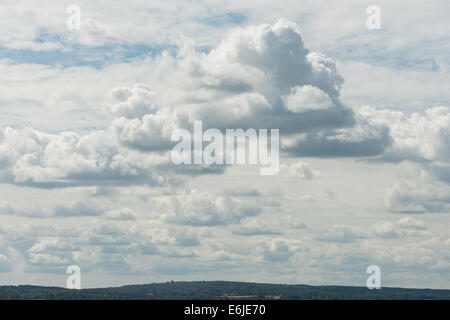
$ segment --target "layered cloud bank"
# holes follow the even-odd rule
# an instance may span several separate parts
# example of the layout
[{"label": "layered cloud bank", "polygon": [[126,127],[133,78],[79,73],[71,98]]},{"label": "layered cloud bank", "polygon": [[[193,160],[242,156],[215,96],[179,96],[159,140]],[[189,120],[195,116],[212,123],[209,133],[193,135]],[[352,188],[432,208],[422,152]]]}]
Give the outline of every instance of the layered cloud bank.
[{"label": "layered cloud bank", "polygon": [[[307,52],[296,25],[286,20],[280,20],[277,24],[233,30],[216,48],[207,54],[197,51],[188,43],[180,49],[176,57],[164,53],[157,60],[157,71],[168,81],[165,93],[153,92],[148,85],[137,85],[132,88],[121,87],[110,91],[114,102],[109,109],[113,121],[108,131],[97,131],[84,136],[71,132],[52,135],[30,129],[15,130],[7,127],[1,133],[2,161],[7,169],[2,175],[17,183],[28,181],[38,183],[69,179],[84,175],[99,176],[92,183],[105,178],[123,177],[141,175],[160,159],[153,160],[149,154],[143,156],[134,150],[159,154],[170,149],[174,144],[169,140],[174,129],[181,127],[191,129],[194,121],[201,120],[206,128],[280,128],[282,134],[289,136],[296,134],[351,125],[354,121],[353,112],[339,101],[339,89],[343,79],[338,75],[333,61],[320,54]],[[132,149],[126,151],[122,146]]]},{"label": "layered cloud bank", "polygon": [[[92,132],[84,135],[74,132],[51,134],[27,128],[21,129],[4,128],[0,130],[0,147],[1,179],[6,182],[38,186],[59,185],[81,185],[141,183],[156,185],[171,182],[166,173],[171,171],[166,152],[174,145],[169,139],[173,130],[180,127],[191,129],[195,120],[202,120],[206,128],[279,128],[282,136],[282,151],[293,157],[361,157],[393,162],[410,161],[418,163],[444,183],[448,183],[449,142],[449,107],[436,107],[428,109],[425,114],[416,113],[408,115],[403,112],[364,106],[355,110],[344,106],[339,97],[339,91],[344,80],[337,71],[334,61],[321,54],[306,49],[297,26],[286,20],[281,20],[275,24],[236,29],[230,32],[216,48],[207,53],[197,51],[187,40],[175,56],[165,52],[155,59],[154,72],[165,85],[163,92],[153,92],[151,84],[138,84],[133,87],[119,87],[111,90],[112,103],[108,109],[113,121],[108,130]],[[401,210],[393,202],[409,191],[398,184],[390,191],[389,206],[395,211]]]},{"label": "layered cloud bank", "polygon": [[[344,80],[332,59],[306,48],[297,25],[282,18],[277,23],[233,29],[210,51],[201,51],[187,39],[175,50],[170,48],[153,58],[142,60],[142,69],[149,73],[147,82],[110,89],[110,104],[103,107],[106,128],[74,131],[44,131],[25,126],[5,126],[0,129],[0,182],[9,187],[56,194],[71,198],[69,203],[55,198],[46,208],[0,199],[0,216],[28,219],[79,219],[74,230],[28,225],[21,228],[12,225],[0,228],[0,273],[17,269],[13,257],[24,258],[26,272],[56,270],[73,262],[93,271],[180,274],[183,270],[204,271],[242,268],[242,273],[254,273],[261,265],[269,271],[273,263],[288,272],[299,262],[311,273],[321,274],[339,265],[350,265],[345,257],[356,257],[363,264],[378,260],[423,272],[430,270],[448,270],[446,262],[432,263],[448,256],[449,239],[441,235],[424,240],[432,235],[424,221],[415,218],[394,216],[389,221],[378,219],[359,227],[337,223],[329,228],[308,227],[285,204],[295,200],[294,210],[302,211],[303,202],[314,202],[314,197],[302,191],[300,183],[315,183],[328,175],[327,170],[315,168],[306,162],[327,159],[334,167],[338,161],[354,160],[372,166],[399,166],[406,163],[415,169],[403,175],[385,193],[385,211],[402,214],[450,213],[450,108],[445,106],[430,107],[422,113],[413,113],[371,106],[348,107],[340,98]],[[192,129],[194,122],[200,120],[205,128],[274,128],[280,130],[282,159],[278,180],[267,180],[246,190],[214,191],[212,178],[221,176],[225,181],[233,168],[222,166],[176,166],[170,161],[171,135],[176,128]],[[283,192],[284,183],[299,187],[295,199],[262,192],[258,188],[272,183]],[[331,202],[339,197],[329,185],[322,185]],[[204,191],[191,187],[192,177],[203,179]],[[243,171],[241,180],[251,185],[253,177],[250,171]],[[414,239],[405,247],[398,243],[387,247],[388,241]],[[174,267],[165,259],[174,259],[179,265]],[[360,181],[365,186],[372,182]]]},{"label": "layered cloud bank", "polygon": [[297,26],[286,20],[281,20],[275,24],[236,29],[229,33],[216,48],[207,53],[197,51],[188,41],[178,51],[176,57],[165,52],[155,59],[155,72],[166,86],[164,92],[153,92],[151,84],[138,84],[131,88],[119,87],[111,90],[112,103],[109,108],[112,120],[110,129],[83,135],[72,132],[49,134],[31,129],[3,128],[0,133],[0,158],[3,168],[11,168],[3,176],[13,176],[15,182],[33,181],[38,182],[57,180],[81,175],[118,176],[136,175],[150,166],[163,160],[148,153],[139,160],[140,154],[131,150],[159,153],[173,147],[170,136],[174,129],[181,127],[192,129],[194,120],[202,120],[206,128],[279,128],[282,135],[283,150],[292,156],[335,157],[374,157],[386,161],[448,162],[449,112],[448,107],[436,107],[427,110],[425,115],[417,114],[407,115],[400,111],[382,110],[372,107],[363,107],[353,110],[343,105],[338,95],[344,80],[337,71],[334,61],[319,53],[309,52],[305,47]]}]

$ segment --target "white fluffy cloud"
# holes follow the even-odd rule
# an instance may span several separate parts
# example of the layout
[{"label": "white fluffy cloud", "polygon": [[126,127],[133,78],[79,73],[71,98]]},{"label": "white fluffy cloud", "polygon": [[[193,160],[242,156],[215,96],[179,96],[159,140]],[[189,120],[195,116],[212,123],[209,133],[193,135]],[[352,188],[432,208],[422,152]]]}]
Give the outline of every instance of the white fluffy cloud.
[{"label": "white fluffy cloud", "polygon": [[0,215],[14,215],[23,217],[34,218],[66,217],[64,218],[73,217],[85,217],[100,216],[104,214],[104,208],[91,201],[76,201],[71,203],[57,204],[46,208],[42,208],[39,206],[24,208],[14,208],[10,203],[5,203],[0,206]]},{"label": "white fluffy cloud", "polygon": [[403,112],[384,109],[382,110],[372,107],[364,107],[360,109],[360,116],[369,119],[373,126],[390,128],[391,145],[384,152],[375,158],[381,161],[396,162],[408,162],[415,163],[418,168],[415,173],[400,178],[395,185],[386,191],[386,200],[389,210],[393,212],[409,212],[413,213],[436,212],[449,212],[450,197],[448,192],[449,188],[448,169],[450,161],[450,108],[441,106],[427,109],[424,114],[415,112],[409,115]]},{"label": "white fluffy cloud", "polygon": [[285,262],[289,260],[294,254],[294,250],[290,242],[284,239],[280,238],[275,238],[270,241],[266,246],[265,244],[263,259],[270,262]]},{"label": "white fluffy cloud", "polygon": [[280,169],[281,173],[282,174],[286,174],[293,177],[301,179],[312,179],[317,177],[320,176],[321,172],[317,170],[311,169],[309,165],[306,163],[302,161],[298,161],[290,165],[287,165],[283,164]]},{"label": "white fluffy cloud", "polygon": [[[155,24],[147,9],[156,4],[139,3],[140,15],[132,22],[150,22],[156,28],[117,24],[117,18],[136,9],[132,5],[111,15],[101,13],[105,5],[83,3],[83,30],[39,44],[34,40],[46,30],[34,31],[54,16],[51,11],[24,12],[34,18],[24,28],[10,32],[11,18],[0,19],[0,44],[8,43],[8,48],[39,50],[70,50],[73,43],[95,47],[105,44],[165,41],[176,33],[171,26],[181,26],[199,40],[213,45],[205,51],[186,39],[158,54],[100,68],[48,66],[0,60],[0,84],[3,126],[0,130],[0,180],[2,184],[0,243],[0,271],[10,269],[23,256],[26,271],[64,273],[67,264],[78,263],[86,271],[117,272],[123,275],[137,274],[217,276],[218,270],[257,281],[269,275],[276,281],[327,283],[327,274],[352,277],[347,283],[355,284],[355,274],[364,277],[367,264],[378,263],[410,270],[418,275],[429,274],[439,278],[435,287],[442,284],[440,276],[448,274],[448,241],[438,215],[423,215],[424,222],[407,216],[393,222],[389,212],[381,212],[376,205],[383,199],[376,187],[382,183],[363,179],[352,185],[359,177],[389,180],[390,173],[361,173],[364,162],[345,172],[355,158],[373,161],[371,171],[380,161],[380,171],[413,161],[424,173],[417,176],[403,178],[387,192],[388,209],[397,213],[448,212],[449,154],[449,107],[437,107],[416,113],[371,107],[347,108],[341,95],[343,81],[332,58],[306,49],[298,25],[283,19],[275,23],[237,28],[225,35],[216,32],[224,26],[208,26],[200,33],[193,32],[197,25],[205,22]],[[205,127],[230,128],[280,128],[285,155],[296,157],[311,156],[307,164],[298,158],[283,167],[285,175],[257,181],[243,168],[232,168],[221,178],[204,174],[225,172],[211,168],[173,168],[166,151],[171,148],[170,135],[175,127],[192,128],[193,120],[203,120]],[[363,185],[371,201],[359,206],[347,194]],[[303,33],[310,49],[319,50],[317,32]],[[197,7],[182,5],[188,17],[208,15]],[[185,192],[171,187],[184,178],[177,174],[191,174]],[[360,226],[374,209],[381,217],[368,226]],[[50,34],[66,24],[62,13],[58,23],[48,23]],[[348,43],[378,39],[369,35],[341,41]],[[171,3],[163,4],[165,14],[178,6]],[[58,201],[41,209],[37,201]],[[246,190],[234,186],[240,182],[249,184]],[[321,205],[332,202],[332,208],[323,210]],[[110,88],[110,104],[103,103]],[[9,14],[12,18],[23,13],[14,10]],[[324,163],[313,157],[334,159]],[[313,197],[324,201],[302,201]],[[56,11],[64,13],[64,8],[59,4]],[[230,171],[241,170],[238,178]],[[64,225],[66,220],[72,222],[69,229]],[[111,55],[121,54],[113,47]],[[215,9],[224,14],[224,6]],[[26,220],[32,226],[21,226]]]},{"label": "white fluffy cloud", "polygon": [[250,205],[246,204],[241,201],[229,196],[223,196],[215,197],[198,190],[194,190],[189,193],[181,194],[166,201],[162,201],[161,205],[167,206],[168,213],[165,213],[163,217],[168,223],[196,226],[212,226],[236,223],[239,223],[241,219],[251,216],[255,216],[261,213],[262,209],[258,206]]},{"label": "white fluffy cloud", "polygon": [[[272,25],[266,24],[254,27],[236,28],[221,41],[218,46],[208,53],[199,52],[188,42],[183,43],[176,57],[165,52],[159,58],[155,73],[160,75],[160,81],[171,82],[168,86],[172,90],[161,92],[153,91],[142,86],[114,89],[112,94],[119,102],[111,106],[110,110],[113,116],[113,126],[121,142],[131,147],[147,151],[170,148],[170,133],[177,127],[192,128],[194,120],[202,120],[205,128],[279,128],[281,134],[288,134],[311,131],[324,126],[335,128],[349,125],[354,121],[351,110],[343,106],[339,99],[339,92],[343,79],[337,72],[334,61],[318,53],[310,53],[305,47],[297,25],[289,21],[283,19]],[[304,111],[311,111],[308,115],[300,114]]]},{"label": "white fluffy cloud", "polygon": [[380,158],[387,161],[401,161],[406,160],[423,162],[430,161],[439,161],[448,162],[450,159],[450,145],[448,142],[450,138],[450,108],[442,106],[427,109],[424,114],[415,112],[410,115],[405,114],[404,112],[388,110],[386,109],[382,110],[371,107],[362,108],[362,113],[367,117],[373,119],[374,123],[388,127],[393,141],[391,148],[387,150]]},{"label": "white fluffy cloud", "polygon": [[361,241],[367,239],[374,239],[378,238],[383,239],[387,239],[407,237],[415,237],[427,235],[427,226],[423,221],[406,216],[394,222],[392,221],[380,221],[368,227],[364,227],[344,225],[335,225],[326,231],[320,232],[316,237],[317,241],[327,242],[350,243]]},{"label": "white fluffy cloud", "polygon": [[8,128],[0,129],[0,155],[3,165],[0,171],[0,176],[3,181],[19,184],[27,184],[37,186],[57,186],[86,185],[107,183],[120,184],[129,180],[142,183],[157,184],[163,184],[167,182],[164,172],[150,172],[149,169],[165,164],[169,161],[167,157],[156,155],[148,155],[144,157],[140,153],[130,151],[119,146],[113,135],[105,131],[97,131],[84,135],[73,132],[63,132],[59,134],[50,134],[29,128],[21,129]]},{"label": "white fluffy cloud", "polygon": [[[190,129],[194,120],[203,120],[205,127],[230,128],[236,127],[279,128],[282,135],[310,131],[322,127],[341,127],[353,122],[352,112],[339,102],[339,90],[342,80],[337,72],[333,61],[318,53],[309,53],[305,47],[297,26],[286,20],[281,20],[274,24],[235,29],[214,49],[208,53],[198,52],[187,42],[181,47],[176,57],[163,53],[157,60],[156,74],[163,74],[162,79],[169,82],[163,92],[155,92],[146,85],[138,84],[131,88],[119,87],[111,91],[112,102],[108,109],[112,117],[110,129],[82,134],[70,131],[52,134],[28,128],[22,129],[5,128],[0,130],[0,161],[3,165],[0,173],[3,181],[38,186],[75,185],[79,184],[122,183],[133,180],[157,185],[167,183],[166,173],[156,170],[159,165],[168,170],[168,154],[159,152],[169,150],[173,144],[170,140],[171,133],[178,127],[186,127]],[[320,103],[327,99],[327,109],[316,108],[306,117],[292,110],[285,107],[282,100],[289,93]],[[138,151],[155,151],[144,155]],[[178,92],[171,97],[173,89]]]},{"label": "white fluffy cloud", "polygon": [[233,234],[243,236],[247,236],[268,235],[273,235],[282,234],[282,233],[279,229],[272,226],[266,225],[262,223],[257,220],[250,220],[243,223],[242,223],[239,227],[234,230],[233,229]]},{"label": "white fluffy cloud", "polygon": [[289,111],[298,112],[303,112],[311,110],[317,110],[326,109],[332,104],[331,100],[326,93],[319,89],[310,85],[303,86],[297,86],[291,89],[291,93],[287,96],[283,97],[284,104]]},{"label": "white fluffy cloud", "polygon": [[[229,128],[234,127],[277,127],[287,139],[283,145],[290,154],[300,156],[336,157],[345,156],[378,156],[382,160],[398,161],[405,160],[446,161],[450,153],[448,149],[449,116],[448,107],[430,108],[425,115],[415,114],[408,116],[401,112],[364,107],[354,113],[339,101],[339,91],[343,81],[332,60],[319,53],[309,53],[305,47],[297,26],[286,20],[280,20],[276,24],[234,29],[215,49],[207,53],[198,52],[188,42],[183,45],[176,57],[166,53],[160,56],[155,72],[161,74],[163,81],[170,81],[177,93],[170,98],[170,89],[159,93],[142,84],[131,87],[117,87],[110,92],[113,100],[108,109],[112,117],[111,130],[97,131],[84,135],[72,132],[50,134],[30,129],[2,128],[0,136],[0,163],[4,164],[1,174],[4,179],[19,183],[44,184],[57,181],[84,179],[89,175],[91,180],[135,178],[145,176],[155,184],[167,180],[162,173],[149,173],[150,169],[168,162],[168,157],[157,152],[169,150],[173,144],[169,138],[175,128],[184,127],[191,129],[194,120],[203,120],[205,127]],[[144,156],[117,145],[117,140],[126,147],[140,151],[157,151]]]},{"label": "white fluffy cloud", "polygon": [[448,183],[437,180],[434,176],[429,174],[426,170],[419,170],[418,176],[403,177],[399,179],[395,185],[386,191],[386,199],[387,205],[390,211],[398,213],[414,213],[437,212],[450,213],[450,188]]},{"label": "white fluffy cloud", "polygon": [[11,265],[11,259],[10,259],[6,256],[2,254],[0,254],[0,272],[10,272],[12,268]]}]

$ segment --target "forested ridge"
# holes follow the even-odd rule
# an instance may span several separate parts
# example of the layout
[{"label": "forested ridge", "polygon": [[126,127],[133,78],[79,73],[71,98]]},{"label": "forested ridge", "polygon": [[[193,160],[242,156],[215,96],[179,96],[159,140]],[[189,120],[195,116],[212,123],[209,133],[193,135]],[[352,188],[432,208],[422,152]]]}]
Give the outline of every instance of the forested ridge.
[{"label": "forested ridge", "polygon": [[63,300],[79,299],[84,300],[113,300],[117,299],[126,300],[173,299],[208,299],[212,300],[249,299],[285,300],[308,299],[320,300],[327,299],[439,299],[450,300],[450,290],[422,289],[386,288],[369,290],[365,287],[337,286],[320,286],[250,283],[240,282],[213,281],[172,282],[137,285],[129,285],[118,287],[91,289],[71,290],[63,288],[21,285],[22,286],[0,286],[0,300],[34,299]]}]

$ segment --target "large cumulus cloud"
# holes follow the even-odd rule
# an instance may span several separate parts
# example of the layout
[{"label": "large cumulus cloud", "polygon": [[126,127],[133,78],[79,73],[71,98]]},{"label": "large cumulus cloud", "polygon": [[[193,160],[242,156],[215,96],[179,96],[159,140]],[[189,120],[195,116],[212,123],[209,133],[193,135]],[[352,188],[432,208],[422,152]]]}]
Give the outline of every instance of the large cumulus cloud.
[{"label": "large cumulus cloud", "polygon": [[121,142],[131,147],[148,151],[170,147],[170,132],[177,127],[192,128],[194,120],[202,120],[205,128],[279,128],[281,134],[288,135],[325,129],[330,130],[353,125],[354,121],[353,111],[342,104],[339,98],[339,91],[344,79],[338,74],[334,61],[319,53],[310,52],[305,47],[297,25],[286,20],[281,20],[276,23],[244,28],[238,28],[229,33],[216,48],[207,53],[197,51],[188,41],[180,47],[177,55],[163,54],[158,61],[157,73],[162,74],[161,79],[168,82],[169,91],[163,92],[154,92],[148,87],[121,88],[113,91],[113,96],[119,101],[109,108],[113,118],[113,126]]},{"label": "large cumulus cloud", "polygon": [[[297,25],[286,20],[281,20],[272,25],[267,24],[235,29],[228,34],[216,48],[207,53],[197,51],[189,41],[183,42],[175,56],[165,52],[156,58],[154,73],[158,75],[164,89],[160,92],[151,90],[151,84],[138,84],[131,88],[119,87],[111,91],[112,102],[108,108],[112,121],[110,128],[85,134],[73,132],[48,133],[28,128],[21,129],[7,128],[0,129],[0,177],[4,181],[41,187],[106,183],[117,184],[143,182],[155,185],[167,183],[170,165],[167,151],[174,145],[170,140],[171,133],[178,127],[191,129],[194,120],[202,120],[205,128],[278,128],[283,136],[327,130],[327,135],[333,133],[335,129],[349,126],[354,123],[353,111],[341,104],[339,92],[343,79],[338,73],[332,60],[319,53],[310,53],[305,47]],[[195,174],[223,172],[224,168],[200,168]]]},{"label": "large cumulus cloud", "polygon": [[2,165],[0,169],[0,178],[5,182],[45,187],[51,187],[95,184],[100,182],[118,184],[127,184],[127,181],[132,180],[153,185],[164,184],[167,179],[161,171],[157,173],[150,170],[168,162],[168,159],[157,155],[148,155],[144,157],[138,153],[127,150],[118,145],[113,135],[105,131],[95,131],[84,135],[73,132],[64,132],[57,134],[51,134],[29,128],[17,129],[8,127],[0,130],[0,157]]},{"label": "large cumulus cloud", "polygon": [[[192,130],[194,120],[203,120],[203,128],[280,128],[282,152],[292,157],[349,157],[392,162],[410,161],[416,163],[445,186],[449,186],[449,107],[430,107],[424,114],[395,111],[370,107],[348,108],[340,101],[340,91],[344,80],[339,74],[333,60],[320,53],[310,52],[305,46],[297,25],[283,19],[272,25],[268,24],[234,29],[214,48],[208,52],[199,51],[189,40],[181,42],[175,54],[166,50],[152,60],[154,64],[152,81],[132,87],[117,87],[111,91],[111,102],[107,109],[111,118],[111,127],[84,134],[73,132],[48,133],[28,128],[0,128],[0,179],[4,182],[44,187],[105,184],[120,185],[134,183],[145,183],[155,186],[173,182],[172,175],[187,174],[222,173],[226,168],[205,167],[173,168],[168,153],[174,143],[169,140],[173,129],[181,127]],[[398,203],[396,199],[405,198],[408,189],[399,184],[388,198]],[[390,205],[393,211],[404,211],[395,205]],[[446,196],[439,201],[447,202]]]},{"label": "large cumulus cloud", "polygon": [[409,212],[414,213],[437,212],[450,212],[449,176],[450,160],[450,108],[442,106],[427,109],[424,114],[418,113],[407,114],[399,111],[377,109],[373,107],[360,108],[365,117],[372,118],[379,125],[389,127],[391,144],[386,150],[375,158],[378,161],[384,161],[397,163],[406,162],[413,163],[417,168],[415,173],[401,177],[394,186],[386,191],[386,200],[388,209],[393,212]]}]

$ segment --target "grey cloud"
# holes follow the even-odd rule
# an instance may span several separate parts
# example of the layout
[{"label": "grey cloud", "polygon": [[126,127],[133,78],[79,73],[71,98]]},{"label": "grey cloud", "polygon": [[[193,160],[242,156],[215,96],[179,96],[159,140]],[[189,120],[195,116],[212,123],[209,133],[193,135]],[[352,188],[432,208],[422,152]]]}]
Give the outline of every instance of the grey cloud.
[{"label": "grey cloud", "polygon": [[320,231],[318,235],[314,238],[320,242],[330,242],[347,243],[349,244],[358,242],[365,239],[387,239],[422,236],[427,235],[427,226],[423,221],[406,216],[396,221],[380,221],[368,227],[358,227],[346,225],[336,225],[325,231]]},{"label": "grey cloud", "polygon": [[450,111],[448,107],[442,106],[426,109],[424,113],[416,113],[408,114],[403,112],[369,107],[360,108],[364,118],[370,119],[379,125],[388,127],[392,138],[392,145],[385,152],[378,157],[378,161],[389,161],[394,162],[409,161],[424,164],[431,162],[441,162],[448,163],[450,158],[450,146],[449,142],[450,136]]},{"label": "grey cloud", "polygon": [[[321,54],[308,52],[296,25],[284,19],[274,24],[236,29],[223,39],[217,47],[205,55],[189,47],[180,47],[177,56],[165,55],[158,58],[163,66],[160,72],[167,72],[164,78],[170,80],[169,90],[158,93],[145,84],[137,84],[132,88],[120,87],[112,90],[111,95],[115,100],[108,109],[112,117],[111,128],[106,131],[95,131],[85,135],[69,132],[50,134],[30,129],[17,129],[7,128],[0,130],[0,161],[3,165],[0,176],[5,182],[42,188],[52,188],[97,185],[109,186],[139,184],[158,186],[180,183],[177,175],[196,175],[225,172],[226,166],[200,166],[178,167],[171,164],[166,152],[174,145],[169,138],[175,128],[182,127],[190,129],[194,120],[204,120],[204,128],[279,128],[282,135],[282,150],[292,157],[376,157],[380,160],[404,159],[445,160],[448,156],[448,110],[444,107],[432,108],[422,117],[415,116],[407,117],[402,113],[364,108],[353,110],[343,105],[338,98],[343,81],[332,60]],[[331,105],[315,110],[308,110],[309,105],[299,106],[290,104],[317,100],[318,91]],[[241,93],[220,91],[224,80],[233,83],[249,83]],[[292,100],[287,108],[282,98],[292,93],[293,88],[301,88],[301,99]],[[413,129],[419,125],[429,126],[429,132],[420,133]],[[189,95],[196,95],[202,102],[192,104],[188,102]],[[405,141],[401,132],[407,132],[412,136]],[[421,143],[431,141],[431,146],[421,147]],[[406,141],[418,141],[412,148]],[[170,91],[177,91],[172,100]],[[154,151],[143,154],[139,151]],[[179,79],[174,85],[173,78]]]},{"label": "grey cloud", "polygon": [[379,222],[372,226],[369,230],[374,236],[385,239],[418,236],[422,236],[427,234],[427,226],[423,221],[415,219],[407,216],[395,222],[387,221],[383,221]]},{"label": "grey cloud", "polygon": [[0,204],[0,215],[11,215],[15,213],[15,211],[13,207],[12,207],[10,203],[6,202]]},{"label": "grey cloud", "polygon": [[440,162],[442,163],[433,163],[425,166],[428,170],[431,173],[439,180],[448,184],[450,184],[450,163],[444,163]]},{"label": "grey cloud", "polygon": [[285,262],[289,260],[293,255],[294,254],[292,250],[290,248],[288,243],[282,239],[273,239],[270,244],[265,247],[263,256],[265,261],[274,262]]},{"label": "grey cloud", "polygon": [[178,233],[180,234],[176,235],[176,244],[183,247],[195,247],[200,245],[200,242],[196,235],[184,233]]},{"label": "grey cloud", "polygon": [[258,189],[249,187],[239,187],[228,190],[225,190],[225,193],[231,196],[238,197],[258,197],[262,196],[262,194]]},{"label": "grey cloud", "polygon": [[54,210],[53,215],[58,216],[64,217],[95,216],[99,216],[103,214],[103,209],[99,208],[94,204],[83,202],[78,202],[69,207],[65,206],[57,206]]},{"label": "grey cloud", "polygon": [[140,244],[139,247],[140,253],[143,255],[156,255],[160,254],[160,252],[154,244],[150,243]]},{"label": "grey cloud", "polygon": [[129,209],[128,208],[124,208],[124,209],[111,210],[106,213],[105,216],[106,219],[115,220],[124,220],[122,221],[129,220],[134,220],[136,219],[136,215]]},{"label": "grey cloud", "polygon": [[291,226],[291,228],[296,229],[306,229],[308,228],[306,224],[302,222],[294,221]]},{"label": "grey cloud", "polygon": [[104,214],[104,209],[99,206],[93,202],[87,201],[78,201],[70,204],[58,204],[51,208],[45,208],[45,209],[38,207],[26,209],[19,209],[15,208],[9,204],[6,204],[6,210],[0,210],[0,214],[13,215],[32,218],[40,218],[63,217],[85,217],[100,216]]},{"label": "grey cloud", "polygon": [[359,141],[344,141],[332,138],[336,136],[336,132],[331,131],[327,131],[319,133],[310,133],[300,140],[293,146],[288,147],[284,149],[290,155],[298,157],[321,157],[325,158],[348,157],[367,157],[376,156],[383,153],[392,143],[389,128],[385,127],[381,130],[379,137],[363,139]]},{"label": "grey cloud", "polygon": [[[176,78],[180,84],[174,86],[173,90],[178,89],[177,99],[169,102],[160,98],[165,92],[155,93],[149,88],[138,85],[133,88],[119,88],[114,91],[120,102],[110,107],[110,111],[113,117],[113,127],[119,140],[129,147],[147,151],[160,151],[171,147],[170,134],[176,128],[180,127],[190,130],[194,120],[203,120],[205,129],[210,128],[279,128],[281,133],[287,135],[327,129],[328,130],[351,126],[355,123],[353,111],[342,104],[339,99],[339,92],[343,79],[337,72],[334,61],[318,53],[309,53],[305,47],[297,26],[293,23],[283,19],[274,24],[235,29],[221,41],[217,47],[206,54],[199,53],[187,44],[179,49],[178,57],[165,56],[160,58],[165,66],[170,64],[174,69],[164,69],[169,79]],[[302,99],[297,99],[295,103],[307,103],[316,99],[318,90],[329,102],[329,106],[322,110],[311,110],[303,112],[303,108],[308,109],[307,105],[298,108],[290,102],[290,110],[284,106],[283,99],[295,88],[302,88],[303,85],[307,90],[302,91]],[[236,83],[240,85],[239,93],[234,88]],[[195,96],[196,102],[190,99]]]},{"label": "grey cloud", "polygon": [[0,254],[0,272],[11,272],[12,270],[11,260],[6,255]]},{"label": "grey cloud", "polygon": [[308,180],[313,179],[319,176],[320,176],[321,172],[317,170],[311,169],[309,165],[306,163],[302,161],[298,161],[290,165],[281,165],[280,169],[280,173],[296,178]]},{"label": "grey cloud", "polygon": [[367,238],[367,232],[363,228],[355,227],[340,225],[336,225],[329,229],[328,231],[324,232],[316,237],[317,241],[328,242],[349,243],[357,241],[357,240]]},{"label": "grey cloud", "polygon": [[144,184],[159,186],[180,183],[171,174],[164,170],[169,159],[167,156],[155,155],[142,155],[119,146],[111,133],[103,131],[94,131],[86,135],[81,135],[74,132],[63,132],[59,134],[49,134],[31,129],[24,129],[0,128],[3,136],[0,146],[0,157],[7,159],[7,166],[2,168],[0,176],[5,182],[28,186],[43,188],[53,188],[98,185],[121,185]]},{"label": "grey cloud", "polygon": [[270,227],[265,225],[260,224],[255,221],[251,222],[240,226],[231,232],[235,235],[244,236],[272,235],[280,235],[283,233]]},{"label": "grey cloud", "polygon": [[[262,209],[259,207],[240,203],[232,198],[227,196],[212,197],[211,195],[196,190],[186,194],[182,194],[171,198],[168,204],[170,212],[164,214],[164,219],[168,222],[174,224],[197,226],[216,226],[237,223],[242,219],[246,217],[255,216],[261,213]],[[166,207],[168,203],[160,203]]]},{"label": "grey cloud", "polygon": [[391,188],[386,191],[386,201],[389,211],[396,213],[417,213],[417,214],[429,212],[450,212],[450,189],[446,183],[435,180],[427,171],[422,171],[422,176],[416,177],[402,178]]}]

